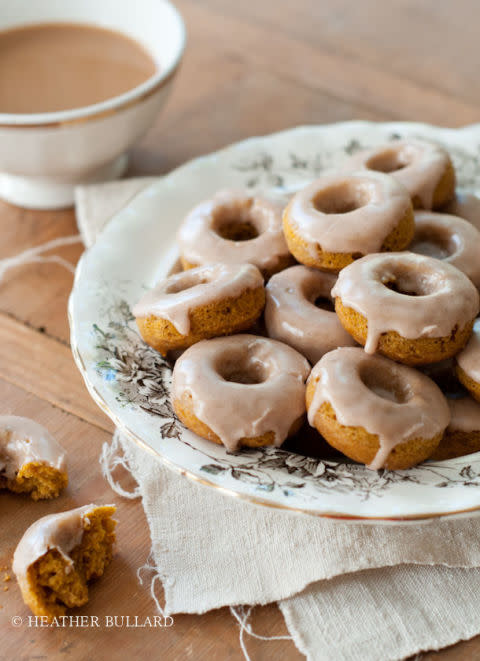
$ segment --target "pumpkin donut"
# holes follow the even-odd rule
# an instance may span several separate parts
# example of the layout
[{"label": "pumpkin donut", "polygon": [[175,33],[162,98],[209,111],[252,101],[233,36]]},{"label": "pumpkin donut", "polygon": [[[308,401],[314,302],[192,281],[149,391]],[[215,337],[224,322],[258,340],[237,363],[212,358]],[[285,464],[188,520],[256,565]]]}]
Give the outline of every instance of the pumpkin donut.
[{"label": "pumpkin donut", "polygon": [[466,274],[478,289],[480,285],[480,232],[470,223],[460,217],[428,211],[415,212],[415,236],[409,247],[409,251],[429,256],[446,261]]},{"label": "pumpkin donut", "polygon": [[183,221],[177,236],[183,268],[188,269],[210,263],[224,262],[229,264],[250,263],[258,267],[266,278],[279,271],[293,264],[282,230],[282,215],[283,205],[280,201],[239,191],[224,191],[218,193],[211,199],[203,202],[194,208]]},{"label": "pumpkin donut", "polygon": [[112,517],[116,507],[112,505],[99,506],[91,504],[68,511],[48,515],[35,521],[26,531],[18,544],[13,557],[13,567],[25,604],[29,606],[34,615],[47,618],[49,622],[66,614],[67,609],[84,605],[88,600],[88,582],[101,577],[112,558],[112,549],[115,538],[114,530],[116,522]]},{"label": "pumpkin donut", "polygon": [[418,365],[436,362],[451,357],[464,347],[470,336],[475,318],[479,309],[479,295],[474,285],[461,271],[447,263],[433,258],[408,252],[390,254],[377,254],[366,256],[342,270],[332,291],[335,301],[335,309],[344,328],[371,354],[377,351],[394,360],[410,365]]},{"label": "pumpkin donut", "polygon": [[387,173],[393,176],[408,190],[415,208],[436,209],[443,207],[455,197],[455,171],[450,157],[447,151],[439,145],[426,141],[408,138],[385,144],[375,148],[359,152],[346,161],[343,170],[366,170]]},{"label": "pumpkin donut", "polygon": [[450,409],[451,418],[438,447],[430,458],[436,461],[450,459],[470,454],[474,452],[480,451],[480,403],[473,399],[458,380],[456,376],[454,358],[439,363],[426,366],[421,370],[437,384],[446,398]]},{"label": "pumpkin donut", "polygon": [[278,273],[271,278],[266,288],[265,322],[268,336],[285,343],[298,351],[314,364],[327,352],[341,346],[354,346],[355,342],[342,326],[335,312],[330,293],[336,279],[335,275],[306,267],[302,265],[297,265]]},{"label": "pumpkin donut", "polygon": [[185,351],[174,366],[172,387],[173,405],[177,415],[187,428],[204,438],[219,444],[223,443],[230,452],[242,446],[256,447],[269,445],[280,446],[287,437],[299,430],[305,415],[305,383],[311,368],[304,357],[287,345],[270,339],[251,335],[236,335],[199,342]]},{"label": "pumpkin donut", "polygon": [[434,460],[445,460],[463,456],[480,451],[480,404],[470,396],[466,395],[457,399],[447,399],[451,414],[451,420],[441,440],[439,445],[430,458]]},{"label": "pumpkin donut", "polygon": [[414,229],[413,211],[410,197],[406,189],[393,178],[381,173],[363,171],[344,175],[327,174],[316,180],[292,197],[284,212],[283,221],[285,235],[290,251],[298,261],[310,267],[337,272],[355,260],[367,254],[383,251],[399,251],[407,247],[413,237]]},{"label": "pumpkin donut", "polygon": [[33,500],[56,498],[67,485],[68,477],[65,462],[65,451],[44,427],[29,418],[10,415],[0,416],[0,488],[6,488],[16,493],[28,493]]},{"label": "pumpkin donut", "polygon": [[256,267],[250,264],[213,264],[192,269],[169,277],[143,296],[133,309],[141,335],[148,344],[165,356],[168,351],[184,349],[203,339],[235,333],[250,328],[261,315],[265,302],[265,294],[262,275]]},{"label": "pumpkin donut", "polygon": [[480,402],[480,319],[476,319],[474,324],[471,336],[466,346],[456,357],[456,371],[458,379],[476,400]]},{"label": "pumpkin donut", "polygon": [[450,420],[450,413],[448,405],[438,386],[421,372],[378,356],[369,356],[360,348],[344,347],[324,355],[313,369],[307,383],[306,399],[309,423],[319,431],[328,443],[352,459],[365,464],[372,469],[403,470],[424,461],[435,451]]},{"label": "pumpkin donut", "polygon": [[463,218],[473,225],[476,229],[480,231],[480,197],[476,194],[467,190],[457,189],[455,193],[455,197],[445,208],[445,213]]}]

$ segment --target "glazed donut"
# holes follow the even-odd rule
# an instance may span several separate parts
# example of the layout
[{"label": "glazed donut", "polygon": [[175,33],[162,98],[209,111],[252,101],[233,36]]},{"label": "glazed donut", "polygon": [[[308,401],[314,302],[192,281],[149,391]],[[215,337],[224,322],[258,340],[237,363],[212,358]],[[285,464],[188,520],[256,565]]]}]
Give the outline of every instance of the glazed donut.
[{"label": "glazed donut", "polygon": [[439,361],[452,356],[462,349],[470,336],[474,319],[479,311],[479,294],[473,283],[460,271],[444,261],[408,252],[370,255],[361,259],[342,270],[332,291],[335,301],[335,309],[344,328],[371,354],[377,351],[397,361],[411,365],[420,365]]},{"label": "glazed donut", "polygon": [[467,275],[477,288],[480,287],[480,232],[471,224],[460,217],[428,211],[415,212],[415,236],[409,247],[409,251],[429,256],[446,261],[460,270]]},{"label": "glazed donut", "polygon": [[437,385],[425,375],[414,369],[396,363],[380,356],[369,356],[361,348],[345,347],[326,354],[313,369],[307,383],[306,399],[309,423],[318,430],[329,443],[350,458],[365,464],[372,469],[403,470],[421,462],[429,457],[437,447],[450,419],[450,412],[447,402]]},{"label": "glazed donut", "polygon": [[346,175],[328,174],[321,177],[293,196],[286,208],[283,217],[284,231],[289,249],[296,259],[307,266],[337,272],[363,255],[384,251],[396,251],[404,249],[411,241],[414,231],[413,209],[408,192],[393,178],[381,173],[363,171]]},{"label": "glazed donut", "polygon": [[88,582],[101,576],[112,557],[112,547],[115,540],[114,530],[116,521],[111,518],[116,509],[114,505],[99,506],[91,504],[68,511],[49,515],[35,521],[24,534],[15,551],[13,559],[13,570],[16,575],[23,599],[35,615],[45,617],[50,621],[65,614],[67,608],[81,606],[88,602]]},{"label": "glazed donut", "polygon": [[152,290],[146,293],[133,309],[141,335],[145,341],[163,355],[172,350],[184,349],[203,339],[233,333],[250,328],[262,313],[265,302],[265,294],[262,275],[256,267],[251,264],[214,264],[200,267],[168,277]]},{"label": "glazed donut", "polygon": [[473,327],[473,331],[469,340],[466,346],[456,357],[456,372],[459,380],[476,400],[480,402],[480,319],[476,319]]},{"label": "glazed donut", "polygon": [[229,451],[235,451],[241,446],[258,447],[268,445],[280,446],[287,437],[299,429],[305,416],[305,383],[311,368],[306,359],[290,347],[274,340],[250,335],[237,335],[203,341],[187,349],[174,366],[172,391],[174,408],[178,417],[191,431],[215,443],[223,443]]},{"label": "glazed donut", "polygon": [[346,171],[353,170],[366,170],[387,173],[393,176],[408,190],[415,208],[432,209],[440,208],[453,199],[455,192],[455,171],[450,157],[447,151],[439,145],[425,141],[410,138],[385,144],[375,148],[358,152],[347,161],[342,169]]},{"label": "glazed donut", "polygon": [[476,229],[480,231],[480,198],[474,193],[468,191],[457,189],[456,192],[455,197],[445,209],[445,213],[446,213],[460,217],[466,220],[473,225]]},{"label": "glazed donut", "polygon": [[451,420],[441,440],[439,445],[430,458],[437,461],[455,458],[480,451],[480,404],[468,395],[457,399],[447,399],[451,415]]},{"label": "glazed donut", "polygon": [[442,362],[426,366],[421,370],[437,384],[447,399],[451,415],[451,419],[438,447],[429,459],[435,460],[444,460],[467,455],[480,450],[480,404],[473,399],[456,378],[454,359],[449,359]]},{"label": "glazed donut", "polygon": [[187,269],[197,266],[221,261],[227,263],[251,263],[258,267],[264,276],[268,277],[292,264],[293,260],[289,253],[282,230],[282,206],[278,201],[251,195],[245,192],[225,191],[217,193],[212,199],[203,202],[194,208],[185,219],[178,232],[178,240],[183,268]]},{"label": "glazed donut", "polygon": [[355,345],[353,338],[346,332],[335,313],[330,293],[336,279],[335,275],[306,267],[298,264],[271,277],[266,289],[265,323],[269,337],[284,342],[298,351],[314,364],[326,353],[338,347]]},{"label": "glazed donut", "polygon": [[68,479],[65,461],[65,451],[43,426],[28,418],[10,415],[0,416],[0,488],[6,488],[16,493],[28,493],[33,500],[45,499],[57,497],[62,489],[67,486]]}]

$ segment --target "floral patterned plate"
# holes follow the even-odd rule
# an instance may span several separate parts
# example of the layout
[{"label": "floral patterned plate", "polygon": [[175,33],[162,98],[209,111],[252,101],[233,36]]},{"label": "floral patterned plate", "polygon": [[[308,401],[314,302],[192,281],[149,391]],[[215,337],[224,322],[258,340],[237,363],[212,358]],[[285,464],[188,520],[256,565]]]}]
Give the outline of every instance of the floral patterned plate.
[{"label": "floral patterned plate", "polygon": [[130,309],[142,293],[170,270],[176,259],[175,232],[186,212],[197,202],[225,187],[246,187],[252,191],[273,187],[280,190],[297,188],[359,149],[409,135],[440,141],[448,148],[456,164],[459,186],[468,189],[480,188],[480,126],[453,130],[418,124],[351,122],[327,126],[302,127],[260,138],[253,138],[187,164],[152,184],[111,220],[97,242],[81,259],[70,301],[71,340],[74,356],[92,396],[122,431],[165,464],[198,481],[256,503],[332,517],[388,521],[458,514],[480,509],[480,453],[453,460],[427,463],[403,472],[371,471],[348,460],[306,456],[283,449],[266,448],[230,453],[186,430],[175,416],[170,402],[171,366],[139,338]]}]

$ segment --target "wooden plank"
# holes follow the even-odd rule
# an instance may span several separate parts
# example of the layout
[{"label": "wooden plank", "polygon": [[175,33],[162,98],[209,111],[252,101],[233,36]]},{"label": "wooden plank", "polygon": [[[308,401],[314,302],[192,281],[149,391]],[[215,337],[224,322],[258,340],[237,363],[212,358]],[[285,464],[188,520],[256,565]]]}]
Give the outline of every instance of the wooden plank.
[{"label": "wooden plank", "polygon": [[[182,70],[183,82],[179,95],[174,91],[166,113],[160,117],[145,140],[135,147],[132,154],[132,171],[136,174],[147,174],[163,172],[167,165],[171,168],[199,155],[213,151],[233,142],[257,135],[262,135],[301,124],[341,121],[354,117],[374,120],[394,118],[394,113],[382,113],[370,108],[362,101],[339,99],[286,73],[253,67],[251,62],[243,56],[226,49],[222,43],[220,51],[210,51],[209,71],[206,76],[206,93],[188,97],[183,90],[184,85],[197,90],[195,82],[200,66],[196,61],[203,51],[204,47],[212,49],[212,34],[204,43],[197,44],[199,36],[187,54],[186,62]],[[209,84],[212,73],[217,77],[217,83],[211,89]],[[160,145],[161,149],[153,149],[152,145]]]},{"label": "wooden plank", "polygon": [[[384,71],[355,57],[343,53],[338,50],[328,51],[323,47],[321,38],[317,38],[313,45],[299,36],[293,38],[287,22],[282,32],[252,21],[226,15],[223,10],[207,8],[192,0],[182,0],[178,3],[187,17],[187,21],[201,31],[208,47],[222,48],[249,61],[252,68],[282,73],[312,88],[326,92],[341,99],[364,104],[380,113],[414,121],[421,121],[456,126],[477,121],[478,112],[476,103],[455,98],[435,87],[435,80],[429,86],[390,71]],[[383,54],[380,50],[377,54],[377,61],[381,62]]]},{"label": "wooden plank", "polygon": [[353,3],[349,0],[318,2],[314,0],[303,0],[293,3],[289,0],[267,1],[259,3],[239,3],[234,0],[205,0],[216,13],[226,13],[234,18],[241,18],[271,31],[280,31],[290,37],[304,41],[315,47],[320,44],[325,51],[360,60],[366,65],[390,75],[394,73],[420,85],[477,105],[480,98],[480,93],[477,83],[477,27],[475,19],[478,15],[478,4],[473,0],[463,0],[455,5],[454,15],[451,4],[430,0],[391,0],[387,3],[379,3],[375,0],[364,0],[360,3]]},{"label": "wooden plank", "polygon": [[8,381],[64,410],[109,432],[113,431],[113,426],[109,419],[94,402],[89,395],[82,378],[74,363],[70,347],[10,318],[0,314],[0,374],[4,380]]},{"label": "wooden plank", "polygon": [[[67,345],[69,333],[66,312],[69,293],[72,286],[73,278],[72,274],[61,266],[54,264],[32,264],[18,267],[8,271],[0,283],[0,310],[8,315],[63,341]],[[78,233],[74,217],[73,210],[40,212],[20,209],[0,201],[0,235],[2,239],[0,250],[0,259],[16,255],[31,247],[39,245],[59,236],[71,236]],[[55,250],[54,253],[75,264],[84,247],[80,244]]]},{"label": "wooden plank", "polygon": [[[262,135],[303,124],[333,122],[349,119],[353,117],[372,120],[391,119],[392,115],[378,113],[354,101],[342,101],[304,85],[293,79],[264,71],[255,71],[222,85],[217,91],[214,105],[210,98],[200,99],[191,107],[182,109],[177,119],[182,125],[181,140],[174,127],[167,123],[166,126],[158,125],[153,132],[162,147],[162,157],[171,153],[171,162],[175,159],[177,165],[197,155],[219,149],[231,143],[256,135]],[[141,145],[133,151],[144,158],[143,149]]]}]

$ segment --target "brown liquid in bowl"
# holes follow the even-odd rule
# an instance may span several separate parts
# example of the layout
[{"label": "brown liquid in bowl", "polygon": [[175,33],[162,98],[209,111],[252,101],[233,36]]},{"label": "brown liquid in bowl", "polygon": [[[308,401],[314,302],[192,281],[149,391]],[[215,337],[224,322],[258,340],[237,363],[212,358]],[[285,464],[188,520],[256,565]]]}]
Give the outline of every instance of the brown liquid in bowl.
[{"label": "brown liquid in bowl", "polygon": [[157,71],[157,66],[151,55],[137,42],[118,32],[87,25],[64,23],[45,23],[0,32],[0,113],[33,113],[59,111],[91,105],[122,94],[144,82]]}]

